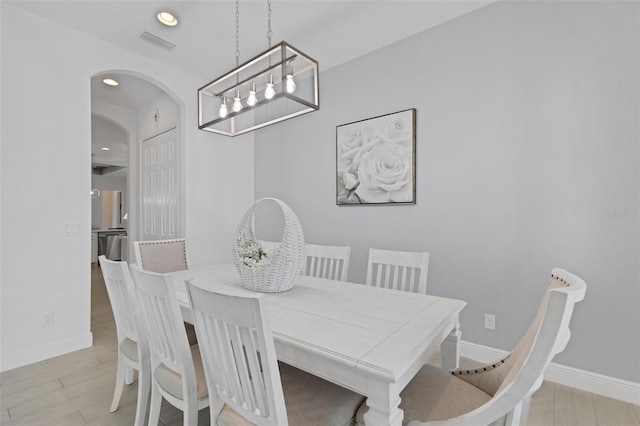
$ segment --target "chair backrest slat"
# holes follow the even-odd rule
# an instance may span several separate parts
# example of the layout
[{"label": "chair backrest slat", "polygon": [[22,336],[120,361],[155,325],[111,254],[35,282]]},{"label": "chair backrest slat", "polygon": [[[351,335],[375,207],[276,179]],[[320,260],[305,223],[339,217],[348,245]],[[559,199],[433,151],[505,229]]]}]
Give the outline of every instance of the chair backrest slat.
[{"label": "chair backrest slat", "polygon": [[392,266],[390,265],[384,265],[385,271],[386,269],[384,281],[386,287],[391,288],[393,288],[393,284],[392,284],[390,279],[391,277],[391,270]]},{"label": "chair backrest slat", "polygon": [[248,407],[253,411],[256,406],[255,396],[251,390],[250,367],[248,364],[248,358],[252,357],[248,352],[244,339],[241,336],[241,329],[236,325],[228,325],[235,361],[237,368],[243,400]]},{"label": "chair backrest slat", "polygon": [[251,399],[251,405],[254,411],[257,409],[262,412],[266,412],[266,399],[264,393],[260,391],[262,375],[254,373],[261,370],[257,357],[259,350],[255,343],[252,333],[248,328],[243,328],[238,331],[240,331],[242,338],[243,345],[246,349],[244,354],[247,360],[248,374],[248,383],[251,385],[249,394]]},{"label": "chair backrest slat", "polygon": [[407,269],[409,268],[403,267],[401,269],[400,288],[400,290],[406,291],[410,291],[409,289],[411,288],[407,280]]},{"label": "chair backrest slat", "polygon": [[311,257],[310,260],[310,265],[309,267],[310,275],[314,275],[317,274],[316,265],[316,259],[315,257]]},{"label": "chair backrest slat", "polygon": [[386,288],[413,292],[425,294],[426,292],[428,269],[429,253],[423,252],[407,252],[370,249],[368,262],[366,284]]},{"label": "chair backrest slat", "polygon": [[394,278],[396,277],[396,271],[393,269],[397,270],[397,266],[386,265],[386,269],[385,280],[388,284],[389,288],[396,289],[397,289],[397,282],[394,282]]},{"label": "chair backrest slat", "polygon": [[[234,371],[224,368],[225,365],[233,362],[233,354],[231,346],[225,343],[230,341],[229,333],[225,325],[214,320],[211,320],[213,324],[212,330],[216,339],[217,357],[212,358],[215,360],[219,360],[218,370],[216,370],[221,377],[223,383],[221,387],[227,395],[228,398],[235,399],[240,393],[240,387],[235,374]],[[207,362],[211,362],[211,360],[205,355]],[[200,344],[202,349],[202,341]]]},{"label": "chair backrest slat", "polygon": [[326,276],[333,277],[334,275],[334,270],[336,270],[339,266],[339,261],[335,259],[330,259],[328,260],[329,264],[329,269],[327,272]]}]

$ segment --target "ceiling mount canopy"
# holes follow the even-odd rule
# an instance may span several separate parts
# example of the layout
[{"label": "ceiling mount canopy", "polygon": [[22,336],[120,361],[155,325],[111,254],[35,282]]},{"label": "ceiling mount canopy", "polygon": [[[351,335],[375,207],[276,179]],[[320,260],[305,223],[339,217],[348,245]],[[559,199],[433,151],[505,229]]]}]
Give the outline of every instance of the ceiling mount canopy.
[{"label": "ceiling mount canopy", "polygon": [[268,0],[268,28],[267,37],[269,48],[243,64],[239,64],[239,2],[236,0],[236,67],[198,90],[198,125],[199,129],[229,136],[235,136],[319,109],[319,95],[318,62],[284,41],[271,47],[271,0]]}]

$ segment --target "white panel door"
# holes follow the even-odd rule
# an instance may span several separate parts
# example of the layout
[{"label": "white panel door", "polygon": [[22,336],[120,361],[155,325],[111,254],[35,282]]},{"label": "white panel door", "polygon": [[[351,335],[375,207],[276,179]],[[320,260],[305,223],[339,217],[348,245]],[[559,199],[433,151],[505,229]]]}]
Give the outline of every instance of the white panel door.
[{"label": "white panel door", "polygon": [[168,131],[142,142],[142,224],[142,240],[148,240],[178,238],[178,181],[177,132],[174,128]]}]

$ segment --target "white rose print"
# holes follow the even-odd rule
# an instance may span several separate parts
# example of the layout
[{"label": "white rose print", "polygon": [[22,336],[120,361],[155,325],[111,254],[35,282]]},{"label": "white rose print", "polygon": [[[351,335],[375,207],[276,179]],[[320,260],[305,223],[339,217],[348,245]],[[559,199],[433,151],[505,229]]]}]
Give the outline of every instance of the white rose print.
[{"label": "white rose print", "polygon": [[413,133],[414,109],[337,127],[337,204],[369,204],[414,202],[414,137]]}]

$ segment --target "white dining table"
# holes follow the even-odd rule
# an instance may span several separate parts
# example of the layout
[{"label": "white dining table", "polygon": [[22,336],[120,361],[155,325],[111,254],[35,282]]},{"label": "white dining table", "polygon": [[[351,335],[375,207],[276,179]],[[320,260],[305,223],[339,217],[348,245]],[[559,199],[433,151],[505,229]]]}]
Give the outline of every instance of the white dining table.
[{"label": "white dining table", "polygon": [[[460,335],[458,315],[467,303],[460,300],[386,289],[346,282],[304,276],[300,276],[290,290],[279,293],[265,293],[262,299],[266,304],[276,348],[277,357],[281,361],[366,396],[369,409],[364,418],[366,425],[402,425],[403,412],[399,407],[401,391],[440,346],[443,369],[457,368]],[[192,322],[192,313],[186,292],[185,281],[189,280],[198,287],[213,289],[221,283],[241,288],[242,282],[233,264],[226,264],[171,273],[185,321]]]}]

